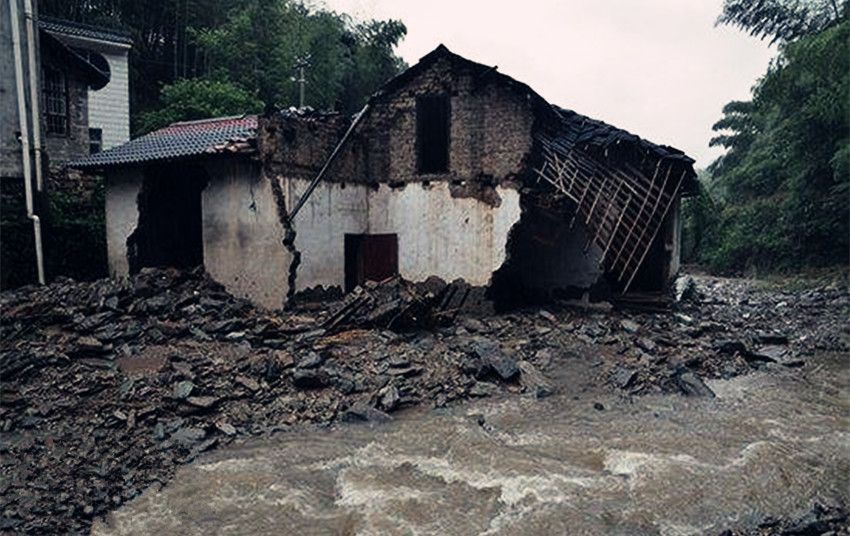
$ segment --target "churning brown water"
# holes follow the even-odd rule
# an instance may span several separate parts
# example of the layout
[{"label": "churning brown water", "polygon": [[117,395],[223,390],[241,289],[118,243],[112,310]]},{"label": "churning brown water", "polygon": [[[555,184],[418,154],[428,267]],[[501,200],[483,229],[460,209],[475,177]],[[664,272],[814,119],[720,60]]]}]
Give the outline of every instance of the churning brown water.
[{"label": "churning brown water", "polygon": [[[94,535],[191,534],[409,534],[413,535],[522,534],[715,534],[727,526],[752,524],[765,516],[792,517],[808,510],[814,501],[845,504],[850,500],[850,467],[847,388],[850,380],[846,356],[820,356],[801,370],[778,369],[711,383],[717,399],[691,399],[673,395],[624,399],[584,389],[565,370],[559,394],[539,402],[518,397],[467,404],[444,411],[412,411],[383,426],[344,425],[328,430],[302,428],[216,452],[178,471],[174,480],[160,491],[152,490],[95,525]],[[592,403],[601,402],[606,409],[595,410]]]}]

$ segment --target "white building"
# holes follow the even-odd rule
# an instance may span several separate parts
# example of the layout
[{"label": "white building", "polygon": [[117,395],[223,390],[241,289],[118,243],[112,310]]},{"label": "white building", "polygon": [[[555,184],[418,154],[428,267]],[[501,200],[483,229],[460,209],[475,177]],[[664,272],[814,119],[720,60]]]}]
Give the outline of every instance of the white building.
[{"label": "white building", "polygon": [[92,153],[107,149],[128,141],[130,137],[129,112],[129,80],[128,55],[132,45],[132,40],[129,34],[119,31],[63,20],[42,17],[39,21],[39,28],[48,32],[78,53],[109,76],[109,82],[102,88],[89,90],[88,104],[89,135]]}]

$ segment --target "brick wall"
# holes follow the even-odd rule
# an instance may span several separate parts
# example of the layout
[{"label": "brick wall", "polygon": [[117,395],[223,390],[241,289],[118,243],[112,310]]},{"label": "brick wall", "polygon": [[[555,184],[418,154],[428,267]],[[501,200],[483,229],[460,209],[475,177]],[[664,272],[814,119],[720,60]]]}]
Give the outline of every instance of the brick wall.
[{"label": "brick wall", "polygon": [[[79,71],[69,67],[67,63],[56,57],[48,47],[42,47],[42,60],[45,64],[55,66],[65,72],[67,80],[68,98],[68,133],[64,135],[47,134],[46,124],[42,116],[42,130],[44,134],[44,142],[51,169],[59,168],[66,162],[89,154],[88,111],[88,87],[86,82]],[[42,115],[44,114],[44,106],[42,101],[41,106]]]},{"label": "brick wall", "polygon": [[348,126],[350,121],[340,114],[315,112],[295,115],[287,112],[270,118],[260,117],[258,127],[258,144],[267,174],[311,180],[323,165]]},{"label": "brick wall", "polygon": [[[532,132],[535,117],[528,96],[506,86],[497,76],[481,80],[480,73],[446,58],[438,60],[403,87],[375,102],[343,153],[325,178],[333,182],[401,183],[442,180],[461,181],[483,180],[493,185],[516,179],[527,170],[527,161],[532,148]],[[311,179],[318,172],[349,124],[349,119],[338,115],[306,115],[295,117],[284,114],[260,121],[259,147],[268,173],[295,178]],[[446,94],[450,96],[451,121],[448,173],[422,174],[417,171],[416,97],[430,94]]]},{"label": "brick wall", "polygon": [[[481,80],[479,72],[474,72],[446,57],[438,60],[403,87],[379,100],[365,120],[347,156],[355,162],[334,173],[334,180],[346,180],[346,172],[354,169],[357,173],[347,179],[371,182],[415,182],[429,180],[450,180],[461,181],[483,179],[497,183],[517,178],[524,170],[532,145],[533,112],[526,96],[505,86],[496,78]],[[420,174],[417,169],[416,124],[416,97],[431,94],[449,94],[451,117],[448,173],[434,174]]]}]

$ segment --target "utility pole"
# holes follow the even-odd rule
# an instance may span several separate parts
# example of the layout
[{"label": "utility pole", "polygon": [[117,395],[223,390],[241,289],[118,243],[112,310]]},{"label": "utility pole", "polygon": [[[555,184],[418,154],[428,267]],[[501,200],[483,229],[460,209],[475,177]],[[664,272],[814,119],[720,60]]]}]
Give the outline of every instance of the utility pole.
[{"label": "utility pole", "polygon": [[309,54],[298,59],[295,66],[298,71],[298,77],[295,81],[299,84],[299,109],[303,109],[305,105],[305,87],[306,83],[305,74],[305,68],[310,66],[309,60],[311,59]]}]

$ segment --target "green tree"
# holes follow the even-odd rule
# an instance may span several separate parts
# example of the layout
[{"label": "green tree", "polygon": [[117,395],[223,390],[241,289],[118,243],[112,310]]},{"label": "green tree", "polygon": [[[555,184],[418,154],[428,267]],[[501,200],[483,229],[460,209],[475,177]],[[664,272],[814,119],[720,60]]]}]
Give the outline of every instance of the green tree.
[{"label": "green tree", "polygon": [[[698,241],[696,257],[718,270],[771,269],[797,268],[814,265],[847,264],[850,245],[850,227],[848,219],[850,135],[850,75],[846,66],[850,53],[850,19],[846,2],[834,5],[830,1],[829,12],[842,14],[838,19],[813,16],[814,11],[790,11],[788,17],[802,17],[777,26],[778,14],[768,17],[779,30],[769,30],[766,21],[746,26],[753,33],[781,39],[778,56],[754,88],[752,102],[732,102],[724,108],[724,117],[713,126],[718,133],[711,143],[726,148],[726,153],[709,166],[713,187],[707,192],[717,210],[700,213],[703,237],[707,228],[711,230],[711,239]],[[753,5],[780,4],[776,2],[754,2]],[[726,5],[740,5],[736,0],[729,0]],[[692,207],[690,217],[694,221],[696,208]],[[798,8],[804,3],[788,2]]]},{"label": "green tree", "polygon": [[241,87],[229,82],[203,79],[182,79],[163,87],[161,98],[162,105],[159,109],[142,114],[139,121],[139,130],[147,132],[166,126],[177,121],[192,120],[220,116],[256,113],[262,109],[262,101]]},{"label": "green tree", "polygon": [[722,13],[718,19],[718,24],[727,24],[736,26],[756,37],[770,39],[771,43],[785,41],[790,41],[819,32],[839,22],[846,4],[843,0],[725,0]]},{"label": "green tree", "polygon": [[258,88],[260,98],[268,105],[283,107],[299,105],[296,65],[303,61],[308,65],[305,70],[306,86],[305,104],[317,108],[335,108],[345,112],[354,112],[364,104],[368,95],[403,68],[404,64],[392,51],[407,32],[400,20],[355,22],[346,16],[324,10],[313,11],[299,3],[283,0],[246,0],[231,9],[225,23],[217,27],[197,32],[198,42],[209,59],[211,76],[237,80],[242,86]]},{"label": "green tree", "polygon": [[[128,30],[134,39],[130,53],[131,129],[137,136],[162,123],[153,113],[163,105],[167,88],[186,78],[198,78],[237,86],[266,104],[284,107],[298,104],[295,64],[308,59],[306,103],[317,108],[337,108],[345,112],[353,112],[361,106],[369,94],[405,66],[393,50],[407,31],[400,21],[356,21],[332,11],[311,8],[295,0],[40,0],[40,14]],[[184,92],[179,95],[190,99],[184,108],[198,110],[198,101]],[[184,107],[172,97],[169,106],[173,109]],[[211,96],[218,98],[221,92],[213,91]],[[206,108],[216,109],[214,102]]]}]

